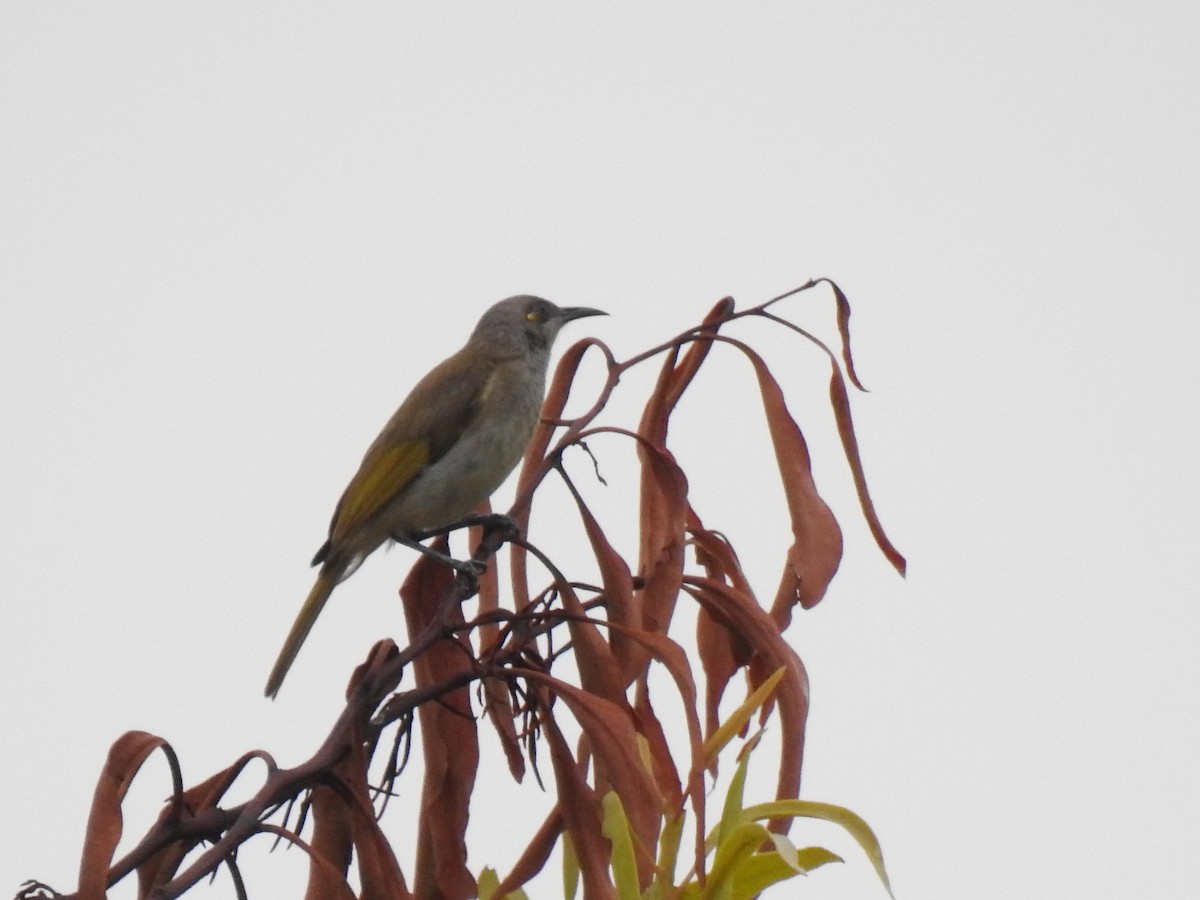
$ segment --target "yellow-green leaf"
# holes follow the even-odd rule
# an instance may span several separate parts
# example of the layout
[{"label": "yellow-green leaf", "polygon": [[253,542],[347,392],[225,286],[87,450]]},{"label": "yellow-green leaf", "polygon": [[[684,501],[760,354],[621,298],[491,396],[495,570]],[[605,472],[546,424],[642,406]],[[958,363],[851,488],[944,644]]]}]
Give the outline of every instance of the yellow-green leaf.
[{"label": "yellow-green leaf", "polygon": [[674,886],[675,870],[685,822],[685,815],[681,814],[665,822],[659,840],[659,850],[655,878],[645,900],[657,900],[665,895],[666,889]]},{"label": "yellow-green leaf", "polygon": [[728,832],[723,831],[717,847],[713,865],[702,894],[703,900],[728,900],[733,897],[734,879],[739,868],[770,836],[764,826],[751,821],[741,823]]},{"label": "yellow-green leaf", "polygon": [[888,893],[892,894],[889,880],[884,865],[880,845],[870,826],[858,815],[845,808],[831,804],[797,800],[779,800],[755,805],[744,810],[743,814],[746,819],[755,821],[787,816],[823,819],[839,825],[857,841],[867,855]]},{"label": "yellow-green leaf", "polygon": [[780,667],[759,686],[713,733],[704,744],[703,752],[706,766],[710,766],[720,752],[736,734],[740,733],[753,714],[765,703],[786,672],[785,667]]},{"label": "yellow-green leaf", "polygon": [[579,862],[570,835],[569,831],[563,830],[562,835],[563,891],[564,900],[574,900],[577,892],[580,876]]},{"label": "yellow-green leaf", "polygon": [[640,900],[640,888],[632,838],[629,823],[619,797],[615,791],[609,791],[602,799],[603,814],[602,833],[611,843],[611,865],[618,897],[622,900]]},{"label": "yellow-green leaf", "polygon": [[777,852],[755,853],[744,861],[733,875],[733,885],[732,896],[733,900],[748,900],[758,895],[769,886],[796,876],[804,874],[803,870],[789,865]]},{"label": "yellow-green leaf", "polygon": [[497,873],[490,867],[485,867],[481,872],[477,881],[479,900],[528,900],[527,894],[521,889],[510,892],[503,898],[495,897],[495,892],[500,883]]},{"label": "yellow-green leaf", "polygon": [[712,838],[719,844],[739,825],[746,820],[743,811],[744,782],[746,777],[750,754],[758,739],[754,739],[742,754],[727,791],[722,811],[721,819]]},{"label": "yellow-green leaf", "polygon": [[805,872],[810,872],[823,865],[835,862],[845,862],[841,857],[822,847],[805,847],[797,850],[797,862]]},{"label": "yellow-green leaf", "polygon": [[734,874],[733,891],[733,900],[750,900],[772,885],[796,876],[805,875],[810,871],[828,862],[841,861],[839,857],[824,848],[812,847],[797,850],[785,836],[772,834],[771,839],[776,847],[775,851],[755,854],[743,861]]},{"label": "yellow-green leaf", "polygon": [[499,879],[495,870],[490,867],[486,867],[481,871],[477,881],[479,900],[490,900],[499,884]]}]

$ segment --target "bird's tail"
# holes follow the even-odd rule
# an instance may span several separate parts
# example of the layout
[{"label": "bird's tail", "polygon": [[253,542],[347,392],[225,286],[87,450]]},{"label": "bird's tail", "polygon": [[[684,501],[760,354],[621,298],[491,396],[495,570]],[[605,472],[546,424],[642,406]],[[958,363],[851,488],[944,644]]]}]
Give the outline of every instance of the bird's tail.
[{"label": "bird's tail", "polygon": [[273,699],[277,694],[285,677],[321,611],[338,583],[342,580],[342,574],[326,567],[321,570],[288,635],[268,678],[264,695]]}]

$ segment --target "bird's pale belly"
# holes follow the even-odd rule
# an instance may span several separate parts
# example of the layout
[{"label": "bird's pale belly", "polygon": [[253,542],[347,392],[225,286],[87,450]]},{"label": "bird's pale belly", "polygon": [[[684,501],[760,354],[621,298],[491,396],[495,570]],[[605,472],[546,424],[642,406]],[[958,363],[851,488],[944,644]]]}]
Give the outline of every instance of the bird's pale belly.
[{"label": "bird's pale belly", "polygon": [[390,534],[398,531],[408,533],[440,528],[465,518],[495,491],[519,462],[537,419],[523,416],[527,421],[513,422],[510,434],[467,435],[443,457],[423,471],[397,501],[380,515],[380,523]]}]

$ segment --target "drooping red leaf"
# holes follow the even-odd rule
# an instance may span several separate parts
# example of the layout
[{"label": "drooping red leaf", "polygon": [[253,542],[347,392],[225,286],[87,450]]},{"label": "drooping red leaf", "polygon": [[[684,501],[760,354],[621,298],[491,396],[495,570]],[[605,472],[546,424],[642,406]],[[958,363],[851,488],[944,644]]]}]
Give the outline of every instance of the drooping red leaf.
[{"label": "drooping red leaf", "polygon": [[[697,816],[703,820],[703,735],[697,711],[697,691],[687,654],[683,647],[668,636],[640,629],[626,629],[616,625],[610,625],[611,629],[624,631],[629,639],[645,646],[650,655],[664,666],[672,678],[679,694],[688,734],[691,763],[687,778],[688,789],[698,803]],[[648,705],[648,687],[645,677],[639,681],[638,692],[639,700],[644,694]],[[680,784],[677,771],[672,777],[675,784]],[[667,811],[673,811],[673,806],[667,806]]]},{"label": "drooping red leaf", "polygon": [[[610,623],[607,628],[622,632],[632,642],[640,643],[654,659],[662,664],[675,682],[688,731],[690,765],[686,779],[686,791],[691,803],[696,825],[696,871],[704,872],[704,739],[696,704],[696,681],[691,672],[691,666],[684,648],[670,637],[642,629],[630,629]],[[683,811],[678,770],[665,742],[665,734],[653,732],[660,725],[649,705],[649,687],[645,676],[638,680],[636,704],[632,712],[637,730],[649,742],[654,778],[659,781],[662,809],[670,814]],[[652,721],[639,718],[644,711],[655,717]]]},{"label": "drooping red leaf", "polygon": [[[744,343],[730,341],[738,346],[753,364],[790,516],[794,540],[788,551],[786,564],[794,576],[795,593],[793,599],[806,608],[811,608],[823,597],[840,563],[842,550],[841,530],[831,510],[818,493],[811,473],[811,460],[803,434],[788,409],[781,388],[761,357]],[[790,616],[790,605],[777,596],[777,607],[772,611],[783,627]]]},{"label": "drooping red leaf", "polygon": [[845,454],[851,470],[862,511],[872,535],[882,552],[902,576],[906,574],[906,560],[893,545],[884,531],[869,494],[850,411],[848,396],[840,373],[835,366],[830,380],[830,397]]},{"label": "drooping red leaf", "polygon": [[[418,900],[465,900],[475,895],[476,881],[467,867],[466,831],[479,757],[478,736],[468,688],[461,687],[441,695],[438,702],[421,704],[418,712],[425,770],[422,790],[413,891]],[[453,582],[450,568],[422,555],[400,589],[409,635],[419,634],[432,620]],[[474,652],[457,638],[440,640],[413,661],[412,669],[418,688],[448,682],[470,668]],[[463,623],[461,607],[452,608],[447,625],[453,627]]]},{"label": "drooping red leaf", "polygon": [[[830,398],[844,452],[851,470],[863,513],[877,545],[902,576],[906,573],[906,561],[886,536],[880,523],[869,495],[853,426],[846,387],[835,356],[825,343],[807,331],[789,322],[770,316],[816,345],[828,356],[831,366]],[[838,301],[839,330],[843,341],[843,356],[849,377],[856,386],[863,389],[854,372],[850,354],[848,329],[849,305],[839,288],[830,281]],[[789,580],[786,572],[778,598],[782,599]]]},{"label": "drooping red leaf", "polygon": [[610,644],[597,624],[588,620],[587,613],[572,584],[560,581],[556,585],[564,610],[570,615],[567,621],[581,684],[584,689],[615,704],[627,706],[623,673]]},{"label": "drooping red leaf", "polygon": [[542,731],[549,745],[557,792],[557,807],[562,817],[565,829],[570,833],[579,865],[586,900],[617,900],[615,889],[608,872],[609,847],[601,832],[602,808],[596,792],[585,780],[578,764],[558,726],[547,702],[538,704]]},{"label": "drooping red leaf", "polygon": [[[800,784],[809,696],[807,673],[798,655],[782,636],[775,620],[750,598],[730,586],[711,578],[690,577],[685,580],[685,588],[711,612],[715,620],[726,624],[737,633],[751,649],[753,662],[750,675],[761,678],[782,668],[786,673],[775,691],[774,700],[778,706],[781,723],[781,747],[779,773],[777,784],[777,799],[798,798]],[[790,822],[774,821],[769,827],[782,833],[790,826]]]},{"label": "drooping red leaf", "polygon": [[[578,368],[587,350],[592,347],[598,348],[612,366],[611,354],[603,343],[594,339],[585,339],[569,347],[561,357],[550,382],[541,412],[541,420],[529,443],[519,472],[515,502],[510,512],[524,534],[528,532],[530,508],[533,493],[550,468],[546,458],[550,442],[561,418]],[[515,611],[522,611],[530,600],[527,551],[517,543],[512,543],[509,549],[511,583]]]},{"label": "drooping red leaf", "polygon": [[513,867],[497,886],[493,897],[502,898],[520,888],[543,870],[564,829],[564,817],[557,804],[538,829]]},{"label": "drooping red leaf", "polygon": [[687,508],[687,531],[691,539],[698,561],[705,569],[709,576],[723,580],[747,595],[754,597],[753,589],[745,575],[737,555],[729,541],[725,536],[704,526],[694,508],[689,504]]},{"label": "drooping red leaf", "polygon": [[669,626],[679,594],[685,562],[684,526],[688,487],[684,473],[668,450],[638,441],[638,454],[641,465],[640,511],[641,537],[638,570],[644,582],[639,592],[644,628],[665,634]]},{"label": "drooping red leaf", "polygon": [[849,322],[851,314],[851,308],[847,297],[838,285],[831,280],[823,279],[831,288],[835,296],[837,324],[842,347],[842,355],[847,375],[851,381],[859,390],[866,391],[858,377],[852,360],[849,330]]},{"label": "drooping red leaf", "polygon": [[[518,783],[522,782],[525,772],[525,758],[521,751],[509,687],[502,679],[484,678],[482,684],[484,695],[484,710],[498,737],[511,774]],[[478,629],[481,659],[487,659],[496,651],[502,639],[499,621],[496,615],[500,609],[498,578],[495,565],[491,564],[480,577],[478,598],[480,618]],[[481,528],[471,527],[470,546],[475,547],[481,538]],[[490,502],[485,502],[480,512],[486,514],[491,512]]]},{"label": "drooping red leaf", "polygon": [[368,775],[369,760],[363,730],[366,723],[360,720],[351,725],[343,753],[322,783],[314,787],[312,794],[313,838],[308,848],[310,865],[309,879],[305,900],[343,900],[350,891],[346,878],[351,860],[356,858],[361,889],[360,900],[413,900],[390,844],[379,826],[372,803]]},{"label": "drooping red leaf", "polygon": [[[705,733],[710,736],[719,724],[719,707],[729,682],[737,670],[747,665],[753,651],[739,633],[726,622],[718,620],[708,607],[702,606],[697,614],[696,637],[698,653],[705,676]],[[754,594],[728,541],[704,526],[695,510],[689,505],[687,511],[687,527],[698,561],[705,569],[709,577],[728,584],[753,601]],[[713,759],[712,769],[715,776],[718,761]]]},{"label": "drooping red leaf", "polygon": [[716,334],[722,321],[734,310],[733,297],[726,297],[716,303],[705,317],[697,331],[700,336],[692,340],[687,352],[678,364],[679,346],[672,347],[664,360],[656,385],[647,402],[637,432],[656,446],[665,447],[670,417],[684,392],[711,350],[712,342],[702,336]]},{"label": "drooping red leaf", "polygon": [[[634,595],[630,570],[624,559],[614,548],[573,483],[566,478],[567,486],[576,503],[579,514],[599,568],[605,608],[610,621],[627,628],[640,628],[642,619],[639,600]],[[627,641],[620,630],[611,631],[607,644],[612,649],[603,653],[601,660],[613,659],[620,671],[617,677],[622,699],[626,688],[644,671],[649,659],[645,651]],[[594,630],[586,623],[571,622],[572,634],[579,630]],[[589,654],[594,651],[590,641],[582,646],[577,645],[577,658],[580,651]],[[592,667],[593,661],[580,660],[581,674],[585,665]],[[615,699],[608,692],[600,695]],[[584,686],[591,689],[585,680]]]},{"label": "drooping red leaf", "polygon": [[314,822],[312,836],[309,843],[309,876],[304,900],[341,900],[350,892],[346,881],[353,852],[353,814],[341,794],[330,785],[319,785],[312,790],[311,811]]},{"label": "drooping red leaf", "polygon": [[181,777],[177,759],[169,744],[159,737],[140,731],[131,731],[124,734],[111,746],[95,790],[86,830],[80,868],[78,896],[82,900],[102,900],[106,895],[108,871],[123,830],[122,803],[134,778],[149,755],[156,749],[162,749],[169,763],[177,793],[173,805],[178,810]]},{"label": "drooping red leaf", "polygon": [[[746,664],[744,658],[748,661],[749,651],[739,637],[732,633],[731,629],[708,609],[703,607],[697,611],[696,639],[698,654],[705,677],[705,734],[710,735],[718,728],[720,704],[729,683],[736,671]],[[716,760],[713,760],[713,772],[716,773]]]},{"label": "drooping red leaf", "polygon": [[484,710],[489,720],[493,725],[505,756],[509,770],[516,782],[522,783],[525,772],[525,759],[520,746],[520,740],[517,732],[514,707],[508,686],[502,679],[486,677],[481,681],[484,692]]},{"label": "drooping red leaf", "polygon": [[643,410],[637,433],[640,438],[637,450],[641,464],[639,574],[644,578],[643,611],[646,628],[664,632],[670,621],[678,594],[684,563],[683,536],[683,517],[688,487],[685,475],[666,446],[670,419],[680,399],[711,351],[712,342],[702,335],[715,335],[721,324],[734,309],[734,300],[726,296],[714,305],[701,323],[700,337],[693,339],[683,359],[679,361],[680,345],[673,346],[664,359],[655,388],[651,393]]},{"label": "drooping red leaf", "polygon": [[352,836],[361,886],[360,900],[410,900],[413,896],[409,890],[398,862],[387,838],[384,834],[374,813],[370,798],[368,780],[368,760],[365,742],[357,740],[339,768],[341,775],[352,794],[344,805],[351,813]]},{"label": "drooping red leaf", "polygon": [[664,807],[672,809],[681,809],[683,805],[683,790],[679,774],[675,767],[665,732],[653,708],[645,682],[640,682],[633,707],[637,731],[648,741],[652,769]]},{"label": "drooping red leaf", "polygon": [[541,672],[524,669],[514,669],[514,673],[542,685],[566,703],[587,739],[595,759],[597,786],[611,785],[621,799],[636,839],[638,870],[644,886],[652,874],[654,862],[649,850],[656,846],[663,810],[652,774],[646,769],[638,749],[637,736],[631,711],[627,703],[623,707]]}]

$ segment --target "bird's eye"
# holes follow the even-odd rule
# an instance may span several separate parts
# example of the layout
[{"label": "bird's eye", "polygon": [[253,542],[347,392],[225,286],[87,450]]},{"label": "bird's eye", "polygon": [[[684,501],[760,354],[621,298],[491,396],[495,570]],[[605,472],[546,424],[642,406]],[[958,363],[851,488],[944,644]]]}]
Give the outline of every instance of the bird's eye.
[{"label": "bird's eye", "polygon": [[546,321],[547,315],[545,308],[539,304],[531,308],[526,312],[525,317],[526,321],[538,323]]}]

